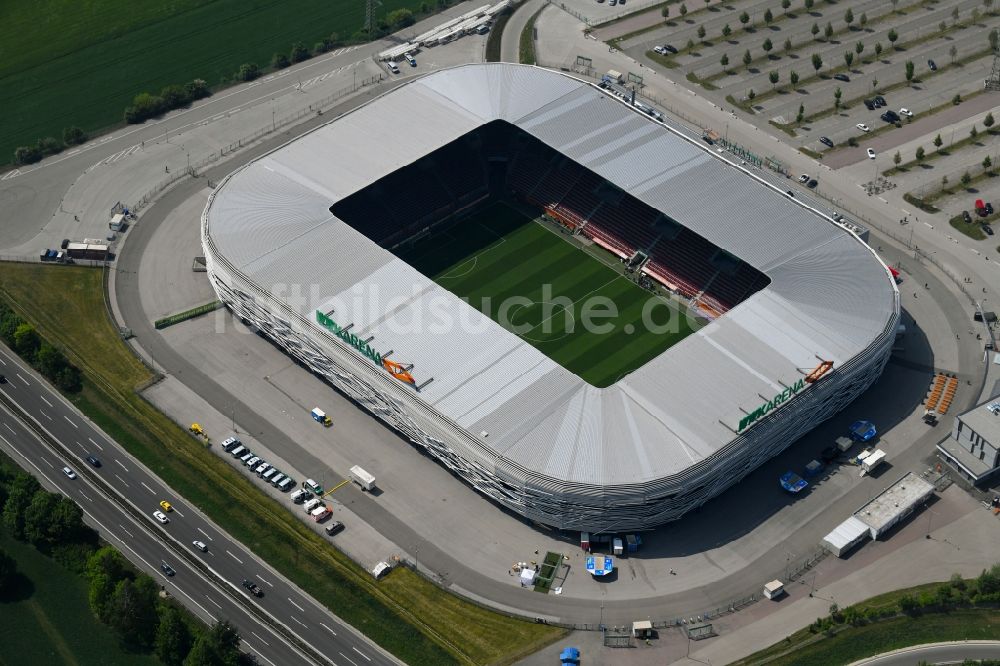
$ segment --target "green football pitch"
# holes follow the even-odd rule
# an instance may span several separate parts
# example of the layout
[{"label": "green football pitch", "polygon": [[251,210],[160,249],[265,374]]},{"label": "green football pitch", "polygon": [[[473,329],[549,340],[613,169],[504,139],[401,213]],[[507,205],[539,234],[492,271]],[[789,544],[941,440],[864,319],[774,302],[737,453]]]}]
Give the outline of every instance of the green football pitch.
[{"label": "green football pitch", "polygon": [[664,351],[692,331],[690,323],[678,304],[638,287],[615,268],[609,255],[607,264],[576,245],[551,226],[530,219],[504,204],[495,204],[453,225],[449,230],[423,239],[396,254],[427,276],[543,352],[553,360],[596,387],[607,387]]}]

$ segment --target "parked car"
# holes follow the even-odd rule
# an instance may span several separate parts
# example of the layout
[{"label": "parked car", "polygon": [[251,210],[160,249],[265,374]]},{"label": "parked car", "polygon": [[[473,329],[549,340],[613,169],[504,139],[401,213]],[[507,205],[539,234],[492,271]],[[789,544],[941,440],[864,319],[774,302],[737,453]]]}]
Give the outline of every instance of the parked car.
[{"label": "parked car", "polygon": [[208,547],[203,541],[196,540],[191,543],[195,548],[202,552],[208,552]]},{"label": "parked car", "polygon": [[71,468],[67,467],[62,467],[62,471],[66,477],[72,480],[77,478],[76,474]]},{"label": "parked car", "polygon": [[165,562],[161,562],[160,567],[164,574],[170,577],[175,576],[176,572],[170,565]]},{"label": "parked car", "polygon": [[985,204],[985,208],[987,215],[991,215],[995,212],[994,211],[993,207],[990,201]]},{"label": "parked car", "polygon": [[914,114],[911,111],[904,107],[899,110],[899,114],[902,116],[909,117],[913,117]]},{"label": "parked car", "polygon": [[971,224],[972,222],[972,218],[968,211],[962,211],[962,216],[965,223],[967,223]]},{"label": "parked car", "polygon": [[987,224],[984,224],[982,228],[983,228],[984,233],[985,233],[990,236],[994,236],[994,230],[993,230],[991,225]]},{"label": "parked car", "polygon": [[874,97],[874,101],[879,107],[883,107],[887,106],[887,102],[886,102],[885,98],[879,95]]},{"label": "parked car", "polygon": [[661,45],[656,45],[653,49],[654,52],[659,54],[664,55],[667,53],[666,49]]},{"label": "parked car", "polygon": [[678,49],[668,44],[664,44],[663,47],[667,52],[676,54],[677,52],[678,54]]},{"label": "parked car", "polygon": [[930,71],[935,71],[937,70],[937,66],[934,60],[930,59],[927,61],[928,67],[932,70]]},{"label": "parked car", "polygon": [[863,123],[859,123],[855,126],[863,132],[870,132],[870,128],[865,124]]},{"label": "parked car", "polygon": [[249,591],[256,597],[263,597],[263,592],[260,587],[251,581],[244,578],[242,582],[243,587]]},{"label": "parked car", "polygon": [[835,446],[832,445],[825,448],[821,451],[820,456],[822,462],[827,463],[831,462],[839,457],[840,453],[839,449]]},{"label": "parked car", "polygon": [[332,537],[344,529],[343,523],[339,521],[336,521],[325,527],[326,534]]},{"label": "parked car", "polygon": [[837,80],[845,82],[849,82],[850,78],[846,74],[840,73],[841,74],[836,74],[833,78]]},{"label": "parked car", "polygon": [[873,160],[876,159],[876,153],[872,148],[868,148],[866,151],[868,158]]},{"label": "parked car", "polygon": [[818,180],[816,179],[812,179],[808,181],[807,186],[812,189],[816,188],[818,184]]},{"label": "parked car", "polygon": [[900,118],[894,111],[888,110],[881,115],[881,119],[889,123],[894,123],[899,122]]},{"label": "parked car", "polygon": [[829,138],[825,136],[821,136],[819,140],[822,144],[826,145],[831,148],[835,146],[834,145],[833,141]]},{"label": "parked car", "polygon": [[803,174],[798,178],[798,182],[803,184],[807,182],[810,178],[808,174]]},{"label": "parked car", "polygon": [[415,59],[412,54],[408,53],[407,52],[404,56],[411,67],[416,67],[417,63]]},{"label": "parked car", "polygon": [[864,99],[863,102],[867,109],[869,110],[873,110],[876,108],[876,104],[870,99]]},{"label": "parked car", "polygon": [[169,518],[161,511],[154,511],[152,514],[157,521],[162,524],[166,524],[169,522]]}]

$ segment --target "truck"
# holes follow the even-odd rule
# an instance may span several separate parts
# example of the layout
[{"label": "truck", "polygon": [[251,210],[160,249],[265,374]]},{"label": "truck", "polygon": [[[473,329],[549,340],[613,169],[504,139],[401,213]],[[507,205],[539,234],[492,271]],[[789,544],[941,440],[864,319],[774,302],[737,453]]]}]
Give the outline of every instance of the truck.
[{"label": "truck", "polygon": [[72,242],[67,245],[66,253],[69,257],[74,259],[97,260],[105,260],[110,258],[109,246],[105,244],[93,243],[76,243]]},{"label": "truck", "polygon": [[350,479],[361,487],[363,491],[372,491],[375,487],[375,477],[359,466],[355,465],[350,468]]},{"label": "truck", "polygon": [[316,421],[321,424],[325,427],[330,427],[332,424],[332,420],[321,410],[317,407],[312,409],[311,413],[311,417]]},{"label": "truck", "polygon": [[619,71],[611,69],[607,71],[606,75],[604,76],[604,80],[611,81],[611,82],[620,84],[624,82],[624,76]]}]

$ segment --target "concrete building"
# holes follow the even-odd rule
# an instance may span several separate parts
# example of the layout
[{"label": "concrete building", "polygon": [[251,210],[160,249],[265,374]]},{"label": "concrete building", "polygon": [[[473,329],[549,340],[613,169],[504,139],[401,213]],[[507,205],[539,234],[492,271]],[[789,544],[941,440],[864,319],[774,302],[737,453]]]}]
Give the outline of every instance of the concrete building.
[{"label": "concrete building", "polygon": [[1000,396],[995,396],[989,400],[958,416],[954,423],[951,437],[939,444],[938,449],[948,463],[974,484],[979,484],[993,476],[1000,466]]},{"label": "concrete building", "polygon": [[935,487],[931,484],[910,471],[898,481],[867,503],[852,516],[868,526],[871,538],[876,540],[883,536],[933,495]]}]

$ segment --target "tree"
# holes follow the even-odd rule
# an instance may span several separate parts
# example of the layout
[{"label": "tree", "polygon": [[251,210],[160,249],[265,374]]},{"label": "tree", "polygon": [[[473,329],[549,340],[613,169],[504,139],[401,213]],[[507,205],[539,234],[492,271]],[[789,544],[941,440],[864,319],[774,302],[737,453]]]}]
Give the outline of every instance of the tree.
[{"label": "tree", "polygon": [[704,26],[700,25],[697,30],[697,35],[700,39],[704,39],[706,34],[706,30]]},{"label": "tree", "polygon": [[942,146],[943,142],[942,138],[940,134],[938,134],[933,141],[934,146],[939,149]]},{"label": "tree", "polygon": [[8,493],[3,512],[3,525],[9,535],[18,540],[24,540],[24,515],[34,496],[40,489],[39,483],[32,477],[20,471],[8,485]]},{"label": "tree", "polygon": [[998,44],[1000,44],[1000,32],[996,29],[992,29],[988,34],[988,40],[992,51],[996,51],[998,48]]},{"label": "tree", "polygon": [[915,155],[917,162],[922,162],[925,156],[925,151],[923,147],[917,147]]},{"label": "tree", "polygon": [[686,44],[685,48],[687,51],[691,51],[695,48],[695,44],[693,40],[691,39],[690,38]]},{"label": "tree", "polygon": [[970,130],[969,134],[971,139],[974,140],[976,139],[978,135],[978,131],[975,125],[973,125]]},{"label": "tree", "polygon": [[406,8],[402,8],[390,12],[386,17],[386,21],[392,28],[397,30],[414,24],[415,20],[412,11]]},{"label": "tree", "polygon": [[953,8],[951,15],[954,21],[958,23],[960,13],[958,8],[957,6]]},{"label": "tree", "polygon": [[992,166],[992,162],[991,158],[987,155],[983,160],[982,165],[984,170],[989,171],[991,171],[990,170]]},{"label": "tree", "polygon": [[898,151],[894,154],[893,159],[893,163],[898,166],[901,162],[902,159],[899,151]]},{"label": "tree", "polygon": [[772,89],[776,85],[779,80],[779,73],[774,70],[770,71],[768,76],[769,80],[772,84]]},{"label": "tree", "polygon": [[762,44],[762,49],[766,52],[764,53],[768,53],[772,50],[773,46],[772,41],[767,37]]},{"label": "tree", "polygon": [[78,145],[84,143],[88,138],[81,128],[74,126],[63,129],[63,140],[66,145]]},{"label": "tree", "polygon": [[184,666],[206,666],[227,665],[237,663],[239,652],[240,636],[237,630],[225,620],[214,625],[210,630],[203,633],[198,637],[184,662]]},{"label": "tree", "polygon": [[790,38],[786,38],[783,47],[785,54],[790,53],[793,47],[793,44]]},{"label": "tree", "polygon": [[768,8],[765,12],[764,16],[764,20],[765,24],[769,25],[771,24],[773,20],[773,16],[772,11]]},{"label": "tree", "polygon": [[727,68],[729,64],[729,59],[727,54],[723,54],[720,59],[720,64],[723,68]]},{"label": "tree", "polygon": [[756,94],[752,87],[748,92],[747,97],[751,101],[755,98]]},{"label": "tree", "polygon": [[813,53],[811,61],[815,71],[819,71],[823,66],[823,62],[821,56],[817,53]]},{"label": "tree", "polygon": [[813,36],[815,40],[820,31],[818,24],[814,22],[810,30]]},{"label": "tree", "polygon": [[989,112],[984,119],[983,123],[986,128],[991,128],[994,124],[995,120],[991,112]]},{"label": "tree", "polygon": [[254,80],[260,76],[260,68],[254,63],[243,63],[237,71],[235,78],[240,81],[246,82]]},{"label": "tree", "polygon": [[952,43],[949,50],[949,54],[951,58],[952,63],[954,63],[955,58],[957,54],[957,46],[953,44]]},{"label": "tree", "polygon": [[894,46],[898,38],[898,33],[894,29],[890,29],[888,33],[887,32],[887,37],[891,44]]},{"label": "tree", "polygon": [[911,82],[914,76],[915,67],[913,62],[909,60],[905,62],[905,77],[907,82]]},{"label": "tree", "polygon": [[963,174],[960,180],[962,185],[967,188],[971,182],[972,178],[968,171],[963,173]]},{"label": "tree", "polygon": [[834,92],[835,102],[835,109],[839,109],[840,107],[842,95],[842,91],[840,87],[837,87]]},{"label": "tree", "polygon": [[939,24],[938,29],[939,27],[939,32],[944,33],[947,29],[947,25],[945,21],[941,21]]},{"label": "tree", "polygon": [[962,99],[960,93],[956,93],[952,99],[952,103],[955,105],[959,105],[962,101]]},{"label": "tree", "polygon": [[739,20],[745,29],[750,20],[750,15],[745,11],[739,15]]},{"label": "tree", "polygon": [[866,13],[862,13],[862,14],[859,19],[859,24],[862,28],[863,27],[867,24],[868,20]]},{"label": "tree", "polygon": [[198,79],[194,79],[184,85],[185,91],[190,101],[191,100],[195,100],[202,99],[211,95],[211,92],[206,81],[200,78]]},{"label": "tree", "polygon": [[877,89],[878,82],[877,78],[873,78],[872,80],[872,84],[873,90]]},{"label": "tree", "polygon": [[128,569],[124,559],[120,552],[110,546],[104,546],[93,553],[88,559],[86,567],[86,576],[92,580],[96,577],[102,575],[108,577],[112,582],[116,582],[125,576]]},{"label": "tree", "polygon": [[53,537],[50,527],[53,515],[59,502],[58,496],[44,491],[38,491],[25,511],[24,522],[24,534],[26,539],[36,546],[44,546],[53,544]]},{"label": "tree", "polygon": [[17,572],[16,565],[16,561],[2,549],[0,549],[0,598],[4,597],[16,579]]},{"label": "tree", "polygon": [[141,573],[134,582],[127,578],[118,582],[107,605],[107,623],[117,634],[123,645],[132,650],[147,649],[152,646],[158,623],[157,607],[157,586],[153,579]]},{"label": "tree", "polygon": [[271,67],[274,69],[282,69],[287,68],[290,64],[288,57],[284,54],[276,53],[272,56],[271,63]]},{"label": "tree", "polygon": [[[293,63],[301,62],[309,58],[309,51],[302,42],[295,42],[292,46],[290,51],[289,60]],[[402,9],[397,11],[403,11]]]},{"label": "tree", "polygon": [[192,638],[190,630],[176,607],[170,604],[162,605],[159,617],[159,622],[154,639],[154,650],[156,655],[165,666],[182,666],[184,660],[190,651],[192,643]]},{"label": "tree", "polygon": [[855,45],[855,51],[858,56],[859,56],[863,53],[864,49],[864,45],[861,41],[857,41]]},{"label": "tree", "polygon": [[687,10],[686,4],[682,3],[679,9],[680,14],[683,18],[688,12],[688,8]]},{"label": "tree", "polygon": [[844,18],[845,23],[849,29],[854,20],[854,15],[852,9],[848,8],[845,13]]},{"label": "tree", "polygon": [[800,78],[798,74],[795,70],[792,70],[789,75],[790,81],[793,87],[798,84]]},{"label": "tree", "polygon": [[807,11],[812,9],[812,8],[814,4],[814,0],[804,0],[804,7]]},{"label": "tree", "polygon": [[804,104],[800,104],[796,118],[796,123],[802,123],[805,115]]},{"label": "tree", "polygon": [[661,10],[661,15],[664,19],[668,19],[669,18],[670,10],[669,6],[664,6]]},{"label": "tree", "polygon": [[784,12],[787,13],[787,10],[790,8],[791,4],[791,0],[781,0],[781,6]]},{"label": "tree", "polygon": [[90,578],[88,593],[88,599],[91,610],[96,618],[106,624],[109,616],[109,603],[115,591],[115,581],[103,573],[100,573]]},{"label": "tree", "polygon": [[883,48],[880,42],[876,42],[874,46],[874,50],[876,55],[876,57],[880,57],[883,50]]},{"label": "tree", "polygon": [[850,68],[853,62],[854,56],[853,52],[848,51],[844,53],[844,60],[847,67]]},{"label": "tree", "polygon": [[749,50],[746,50],[744,55],[743,57],[743,61],[744,65],[748,68],[752,61],[752,57]]},{"label": "tree", "polygon": [[824,36],[828,39],[832,38],[834,34],[834,30],[831,23],[829,21],[824,29]]},{"label": "tree", "polygon": [[728,23],[723,26],[723,27],[721,31],[722,37],[727,38],[731,35],[732,31]]},{"label": "tree", "polygon": [[31,164],[40,161],[42,157],[41,151],[38,150],[36,146],[21,146],[15,149],[14,158],[14,163],[17,165]]}]

